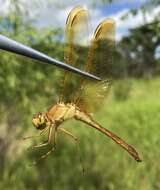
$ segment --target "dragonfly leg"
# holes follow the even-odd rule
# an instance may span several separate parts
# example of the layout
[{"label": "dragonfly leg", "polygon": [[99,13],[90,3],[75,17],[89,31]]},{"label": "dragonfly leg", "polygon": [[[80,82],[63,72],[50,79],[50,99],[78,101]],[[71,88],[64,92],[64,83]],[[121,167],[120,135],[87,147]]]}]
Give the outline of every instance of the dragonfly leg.
[{"label": "dragonfly leg", "polygon": [[33,148],[38,148],[46,146],[51,142],[53,131],[53,127],[50,127],[49,129],[48,138],[47,142],[44,142],[33,146],[32,148],[35,149]]},{"label": "dragonfly leg", "polygon": [[[77,152],[79,152],[79,141],[77,137],[75,136],[70,132],[63,128],[58,128],[58,131],[62,132],[67,135],[69,136],[74,140],[75,140],[77,147]],[[85,173],[84,167],[82,163],[84,162],[82,162],[82,158],[83,157],[79,156],[79,160],[82,167],[82,172],[84,177],[84,171]]]},{"label": "dragonfly leg", "polygon": [[55,146],[53,146],[48,152],[43,155],[37,160],[33,162],[33,166],[34,165],[41,160],[44,159],[50,154],[55,151]]},{"label": "dragonfly leg", "polygon": [[78,138],[74,136],[74,135],[63,128],[58,128],[58,131],[62,132],[67,135],[71,137],[76,141],[78,141]]},{"label": "dragonfly leg", "polygon": [[[34,165],[41,160],[45,158],[50,154],[55,151],[56,147],[56,140],[57,132],[57,128],[54,127],[54,131],[53,136],[54,140],[53,138],[54,142],[54,144],[52,148],[46,153],[42,155],[39,159],[34,162],[33,161],[33,165]],[[43,146],[45,146],[49,144],[50,142],[49,138],[48,140],[48,143],[43,143],[44,145]],[[51,134],[52,136],[52,132],[53,132],[51,129]],[[39,146],[39,147],[43,147],[41,146]],[[48,137],[50,138],[52,137]],[[39,145],[35,146],[37,147],[37,146]]]},{"label": "dragonfly leg", "polygon": [[43,135],[47,132],[48,128],[48,127],[44,129],[37,135],[24,137],[23,136],[22,140],[25,140],[33,138],[39,137]]}]

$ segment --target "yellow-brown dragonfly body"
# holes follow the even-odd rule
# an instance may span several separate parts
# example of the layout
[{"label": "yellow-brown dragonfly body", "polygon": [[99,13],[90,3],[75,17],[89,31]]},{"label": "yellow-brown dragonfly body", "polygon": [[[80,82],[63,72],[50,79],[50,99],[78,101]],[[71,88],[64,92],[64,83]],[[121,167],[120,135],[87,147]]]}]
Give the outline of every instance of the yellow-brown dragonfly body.
[{"label": "yellow-brown dragonfly body", "polygon": [[[54,146],[51,150],[40,158],[43,158],[53,151],[55,147],[56,136],[58,132],[62,132],[70,136],[77,141],[77,138],[69,132],[60,126],[64,121],[71,119],[76,119],[88,125],[85,126],[89,126],[96,129],[110,138],[118,144],[123,148],[137,161],[141,161],[141,160],[137,152],[133,147],[129,145],[123,140],[113,133],[100,125],[93,119],[90,113],[93,113],[94,110],[98,110],[103,103],[102,101],[107,94],[110,86],[110,81],[104,77],[110,78],[113,74],[110,71],[112,67],[112,56],[114,47],[115,29],[115,25],[112,19],[106,19],[98,25],[91,41],[91,45],[89,47],[87,39],[88,33],[88,12],[84,9],[77,5],[70,13],[67,19],[66,26],[66,43],[64,57],[65,63],[75,66],[80,66],[84,65],[83,67],[85,71],[98,75],[104,80],[96,82],[80,78],[77,76],[68,72],[65,73],[64,79],[62,85],[62,92],[60,97],[56,104],[50,108],[47,112],[43,113],[39,113],[34,116],[32,122],[36,128],[41,130],[40,136],[41,135],[47,132],[48,134],[48,139],[46,143],[42,143],[33,147],[37,148],[48,145],[53,138],[54,142]],[[78,42],[82,42],[79,46]],[[31,137],[27,137],[26,139]]]},{"label": "yellow-brown dragonfly body", "polygon": [[[36,115],[35,116],[32,121],[34,126],[38,129],[44,130],[48,128],[51,131],[51,129],[53,129],[54,133],[56,133],[60,130],[67,133],[67,131],[61,128],[60,129],[60,124],[69,119],[75,119],[81,121],[98,130],[112,139],[118,144],[120,145],[126,150],[134,157],[136,161],[141,161],[138,154],[134,148],[126,143],[120,138],[116,135],[112,133],[112,132],[101,126],[95,121],[92,119],[91,115],[88,114],[84,112],[78,107],[74,104],[69,103],[67,104],[62,103],[58,103],[52,107],[48,112],[43,113],[39,113]],[[53,135],[50,131],[50,136],[47,143],[51,143],[50,142],[50,140]],[[43,145],[42,143],[40,146]],[[45,146],[46,144],[46,143],[44,144]]]}]

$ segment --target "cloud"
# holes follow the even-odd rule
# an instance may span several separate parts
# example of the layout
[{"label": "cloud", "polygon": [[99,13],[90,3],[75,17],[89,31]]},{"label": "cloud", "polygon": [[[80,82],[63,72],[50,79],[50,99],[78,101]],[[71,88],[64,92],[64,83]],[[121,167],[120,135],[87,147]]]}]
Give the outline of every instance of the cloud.
[{"label": "cloud", "polygon": [[[67,16],[72,8],[77,5],[84,5],[82,6],[89,10],[91,23],[90,28],[91,28],[90,33],[91,34],[99,23],[106,17],[106,13],[103,10],[101,6],[93,7],[91,1],[87,0],[67,0],[69,1],[63,0],[54,0],[54,4],[52,0],[46,0],[48,1],[40,0],[20,0],[20,1],[23,5],[27,11],[29,16],[31,19],[35,20],[36,26],[41,27],[46,26],[59,27],[64,28]],[[130,10],[128,9],[122,9],[122,10],[116,13],[111,15],[107,15],[107,17],[110,17],[114,19],[116,24],[116,31],[117,35],[116,36],[117,40],[119,40],[124,36],[129,34],[129,29],[137,27],[143,24],[144,22],[144,17],[142,13],[140,12],[135,16],[129,16],[127,19],[123,20],[120,18]],[[151,22],[160,12],[160,6],[159,6],[146,13],[146,23]],[[7,13],[9,5],[9,0],[0,0],[0,15],[7,14]]]},{"label": "cloud", "polygon": [[[70,0],[65,2],[61,1],[61,4],[58,0],[56,4],[51,4],[48,7],[42,6],[40,11],[37,11],[38,25],[41,26],[47,25],[48,26],[60,27],[64,28],[67,16],[72,8],[78,4],[82,4],[85,8],[89,10],[91,23],[90,28],[91,28],[90,33],[93,33],[94,30],[99,23],[106,18],[106,12],[102,11],[101,7],[96,8],[92,7],[91,3],[90,3],[86,0],[78,0],[74,1]],[[141,11],[136,16],[132,16],[130,15],[127,19],[123,20],[121,19],[124,14],[128,13],[129,9],[123,9],[115,14],[109,15],[107,15],[107,18],[108,17],[113,18],[114,21],[115,19],[116,27],[116,37],[118,41],[124,36],[128,35],[129,33],[129,29],[138,27],[144,23],[144,17]],[[160,11],[160,6],[159,6],[146,13],[146,18],[145,22],[148,23],[152,21],[158,14]]]},{"label": "cloud", "polygon": [[114,20],[115,20],[117,28],[117,32],[118,36],[117,37],[119,41],[123,36],[130,34],[129,33],[129,29],[132,29],[144,24],[145,23],[149,23],[153,21],[160,13],[160,6],[157,7],[145,13],[145,17],[142,12],[138,12],[138,14],[134,16],[130,15],[127,19],[123,20],[121,19],[123,15],[125,15],[130,10],[126,9],[121,11],[116,14],[110,15]]}]

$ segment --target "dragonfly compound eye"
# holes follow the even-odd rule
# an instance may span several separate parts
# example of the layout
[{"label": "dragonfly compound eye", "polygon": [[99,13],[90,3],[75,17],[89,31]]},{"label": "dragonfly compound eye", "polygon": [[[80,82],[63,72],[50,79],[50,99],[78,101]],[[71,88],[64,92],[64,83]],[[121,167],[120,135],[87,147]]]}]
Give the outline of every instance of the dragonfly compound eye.
[{"label": "dragonfly compound eye", "polygon": [[33,117],[32,122],[32,123],[36,128],[41,130],[45,128],[46,126],[46,121],[45,116],[41,113],[39,113]]}]

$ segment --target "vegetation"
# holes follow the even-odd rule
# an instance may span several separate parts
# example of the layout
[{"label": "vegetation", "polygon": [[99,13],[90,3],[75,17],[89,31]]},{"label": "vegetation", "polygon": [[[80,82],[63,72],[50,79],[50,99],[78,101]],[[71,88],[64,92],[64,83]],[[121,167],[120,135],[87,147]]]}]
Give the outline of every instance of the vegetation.
[{"label": "vegetation", "polygon": [[[57,150],[46,159],[39,162],[34,166],[32,164],[33,161],[38,159],[46,150],[34,151],[29,148],[31,145],[44,139],[29,140],[25,142],[21,141],[21,137],[38,133],[32,126],[31,119],[33,114],[39,111],[45,111],[50,105],[54,103],[60,91],[59,87],[62,71],[54,69],[52,66],[45,66],[25,58],[4,52],[0,52],[0,138],[0,165],[1,169],[0,178],[0,189],[8,190],[11,189],[35,189],[39,190],[46,189],[61,189],[68,190],[73,189],[86,190],[103,189],[115,190],[119,189],[144,190],[160,189],[160,179],[159,175],[160,171],[159,161],[160,153],[159,149],[160,143],[159,117],[160,105],[159,97],[160,95],[160,78],[158,77],[160,70],[159,64],[160,62],[155,56],[156,48],[160,45],[159,36],[159,24],[158,20],[154,20],[153,22],[132,30],[130,36],[121,40],[118,45],[118,51],[115,53],[116,57],[114,71],[114,75],[116,79],[113,83],[111,92],[102,109],[95,116],[96,120],[105,127],[111,130],[131,144],[137,149],[141,156],[143,161],[142,163],[137,163],[124,151],[109,139],[96,131],[91,129],[83,124],[72,121],[65,123],[64,127],[73,132],[79,139],[79,149],[71,139],[60,134],[58,137]],[[27,20],[27,13],[20,7],[20,1],[12,0],[12,5],[9,14],[0,18],[0,32],[63,61],[63,46],[59,41],[63,35],[61,29],[40,28],[36,28],[31,20]],[[85,171],[83,176],[83,167]],[[155,41],[151,39],[155,37]],[[140,49],[137,48],[141,45]]]},{"label": "vegetation", "polygon": [[[131,87],[129,96],[124,101],[117,100],[115,94],[116,84],[112,91],[110,96],[103,109],[95,116],[100,123],[125,139],[129,143],[135,146],[143,159],[143,163],[137,163],[125,152],[109,139],[104,136],[93,129],[93,130],[80,123],[70,121],[64,125],[64,127],[75,134],[79,139],[80,150],[78,152],[75,144],[70,138],[60,135],[58,137],[57,150],[46,159],[39,162],[34,166],[31,165],[34,160],[39,158],[39,157],[46,149],[39,152],[34,152],[30,149],[26,149],[32,144],[28,142],[23,143],[18,140],[21,136],[12,139],[12,142],[10,147],[6,154],[1,150],[1,157],[5,154],[5,159],[3,165],[3,170],[1,166],[1,178],[0,189],[50,189],[52,186],[52,189],[98,189],[129,189],[134,190],[138,189],[143,190],[159,189],[160,187],[159,180],[160,182],[159,174],[160,170],[159,161],[160,152],[159,151],[160,142],[159,138],[160,134],[158,126],[160,118],[159,116],[160,106],[159,100],[160,90],[160,79],[158,78],[151,81],[137,80],[130,80]],[[37,131],[30,128],[28,132],[23,127],[24,134],[36,134]],[[123,86],[127,83],[123,81],[119,81]],[[84,177],[82,170],[82,166],[84,167],[85,171]],[[83,158],[80,163],[79,157]],[[8,134],[6,138],[11,138]]]}]

